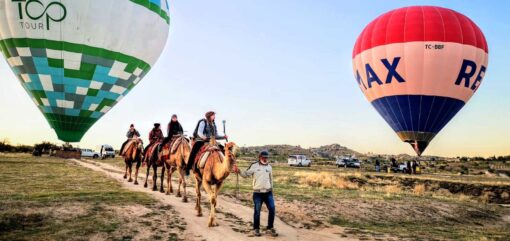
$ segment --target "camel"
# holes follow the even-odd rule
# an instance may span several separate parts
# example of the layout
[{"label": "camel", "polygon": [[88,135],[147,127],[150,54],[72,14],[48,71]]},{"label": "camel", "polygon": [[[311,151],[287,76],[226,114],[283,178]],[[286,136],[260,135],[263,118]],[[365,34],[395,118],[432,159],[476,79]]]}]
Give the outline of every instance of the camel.
[{"label": "camel", "polygon": [[159,154],[159,159],[164,161],[166,169],[168,170],[167,175],[167,189],[166,194],[168,195],[173,192],[173,189],[171,179],[173,173],[177,170],[179,174],[179,180],[178,189],[176,195],[177,197],[181,197],[181,184],[183,188],[182,200],[184,203],[188,201],[186,189],[185,168],[187,164],[191,150],[191,147],[189,141],[186,137],[181,135],[176,138],[173,142],[170,142],[163,147]]},{"label": "camel", "polygon": [[132,182],[133,181],[132,176],[132,169],[133,163],[136,163],[136,166],[134,182],[135,185],[138,185],[137,179],[139,171],[139,168],[141,164],[143,148],[143,144],[141,140],[139,139],[133,139],[128,143],[126,145],[127,147],[123,154],[124,154],[125,164],[125,170],[124,179],[126,179],[129,171],[129,177],[128,182]]},{"label": "camel", "polygon": [[164,193],[163,182],[165,171],[165,167],[158,159],[158,150],[160,147],[160,142],[154,144],[147,150],[146,155],[143,160],[144,164],[147,164],[147,170],[144,187],[146,188],[148,186],[147,182],[151,167],[153,168],[153,186],[152,190],[157,192],[157,170],[158,166],[162,167],[161,175],[161,179],[160,192]]},{"label": "camel", "polygon": [[205,146],[210,153],[203,167],[201,167],[199,163],[194,164],[199,166],[194,169],[196,196],[197,194],[196,204],[197,216],[202,216],[202,210],[200,205],[201,197],[200,189],[202,185],[209,196],[211,208],[208,223],[208,227],[218,226],[215,216],[216,212],[217,197],[220,191],[224,181],[229,175],[236,163],[234,152],[235,143],[229,142],[225,144],[225,154],[224,157],[220,149],[215,145],[215,141],[211,139],[211,143],[209,146]]}]

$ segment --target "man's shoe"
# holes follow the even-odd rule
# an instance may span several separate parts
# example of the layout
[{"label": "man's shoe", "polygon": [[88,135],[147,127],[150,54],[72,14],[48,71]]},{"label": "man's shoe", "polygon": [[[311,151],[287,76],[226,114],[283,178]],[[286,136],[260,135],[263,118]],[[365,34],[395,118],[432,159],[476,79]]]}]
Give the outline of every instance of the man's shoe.
[{"label": "man's shoe", "polygon": [[268,229],[267,232],[267,233],[273,237],[277,237],[278,235],[278,234],[274,228],[270,228],[272,229]]},{"label": "man's shoe", "polygon": [[253,232],[254,236],[259,237],[261,236],[260,230],[259,229],[255,229]]}]

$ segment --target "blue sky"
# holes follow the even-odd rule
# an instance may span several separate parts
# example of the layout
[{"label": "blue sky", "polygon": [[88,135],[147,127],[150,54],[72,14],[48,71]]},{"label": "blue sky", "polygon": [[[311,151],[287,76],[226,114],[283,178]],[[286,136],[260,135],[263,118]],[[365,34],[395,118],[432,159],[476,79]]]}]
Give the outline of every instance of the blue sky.
[{"label": "blue sky", "polygon": [[[510,83],[507,79],[510,30],[510,17],[507,12],[510,6],[506,1],[385,1],[172,1],[170,35],[166,47],[159,60],[143,81],[111,111],[96,123],[82,139],[81,146],[93,148],[105,142],[119,146],[130,123],[134,123],[145,137],[154,122],[167,123],[172,113],[177,113],[186,130],[192,132],[197,120],[208,110],[218,111],[217,119],[227,119],[227,131],[232,140],[241,145],[286,144],[313,146],[338,143],[362,152],[414,154],[408,144],[402,142],[367,101],[359,89],[353,77],[351,60],[352,48],[357,37],[366,24],[381,14],[395,8],[413,5],[436,5],[453,9],[471,18],[484,32],[489,44],[489,65],[483,84],[471,100],[432,142],[425,154],[450,156],[465,155],[499,155],[510,154],[510,108],[510,98],[507,93]],[[0,138],[7,138],[13,143],[31,143],[47,140],[58,142],[57,137],[3,61],[0,65],[0,108],[3,113],[0,118]]]}]

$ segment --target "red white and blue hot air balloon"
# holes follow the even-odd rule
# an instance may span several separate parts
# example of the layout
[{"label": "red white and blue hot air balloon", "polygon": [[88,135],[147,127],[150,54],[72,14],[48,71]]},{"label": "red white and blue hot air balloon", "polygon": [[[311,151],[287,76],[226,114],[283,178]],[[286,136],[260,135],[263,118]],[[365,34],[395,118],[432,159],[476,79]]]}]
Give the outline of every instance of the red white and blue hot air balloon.
[{"label": "red white and blue hot air balloon", "polygon": [[418,155],[422,154],[430,142],[443,127],[458,113],[480,86],[488,65],[488,48],[486,40],[480,28],[469,18],[453,10],[434,6],[413,6],[393,10],[380,16],[367,25],[356,41],[353,52],[353,64],[354,74],[360,88],[370,102],[403,141],[410,143]]}]

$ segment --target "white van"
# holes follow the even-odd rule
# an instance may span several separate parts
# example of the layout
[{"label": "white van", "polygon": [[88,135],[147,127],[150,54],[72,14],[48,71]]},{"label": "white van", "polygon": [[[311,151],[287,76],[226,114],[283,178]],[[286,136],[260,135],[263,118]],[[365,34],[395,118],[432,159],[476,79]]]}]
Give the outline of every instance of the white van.
[{"label": "white van", "polygon": [[289,166],[297,166],[301,167],[303,166],[310,167],[312,161],[309,159],[304,155],[289,155],[288,158],[288,162]]},{"label": "white van", "polygon": [[110,145],[106,144],[102,145],[101,144],[100,150],[100,154],[102,158],[102,159],[109,158],[109,157],[114,158],[115,156],[115,152],[114,148]]},{"label": "white van", "polygon": [[99,158],[100,154],[100,153],[97,152],[90,149],[81,149],[81,157],[87,157],[95,159]]}]

